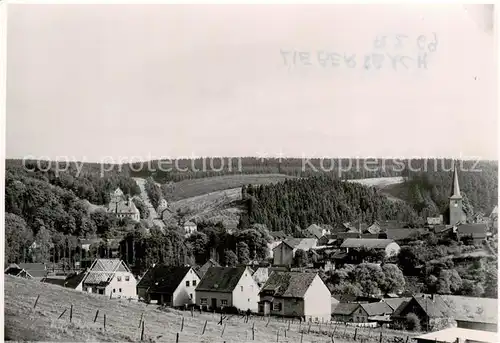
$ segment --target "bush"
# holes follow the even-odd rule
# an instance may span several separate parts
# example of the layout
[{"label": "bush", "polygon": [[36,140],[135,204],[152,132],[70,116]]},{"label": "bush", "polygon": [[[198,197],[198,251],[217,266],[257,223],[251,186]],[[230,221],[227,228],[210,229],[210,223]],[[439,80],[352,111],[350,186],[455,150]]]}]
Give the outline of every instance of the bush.
[{"label": "bush", "polygon": [[406,317],[406,326],[408,330],[413,331],[419,331],[421,330],[420,321],[419,317],[414,313],[409,313]]}]

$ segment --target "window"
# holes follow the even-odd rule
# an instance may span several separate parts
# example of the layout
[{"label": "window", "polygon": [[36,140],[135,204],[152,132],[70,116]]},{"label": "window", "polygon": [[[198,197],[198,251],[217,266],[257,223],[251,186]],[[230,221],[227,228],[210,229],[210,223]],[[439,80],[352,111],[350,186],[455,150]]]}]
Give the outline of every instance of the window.
[{"label": "window", "polygon": [[223,306],[227,306],[227,300],[221,300],[221,305]]},{"label": "window", "polygon": [[193,280],[192,282],[192,286],[196,286],[196,280]]},{"label": "window", "polygon": [[113,289],[113,293],[117,292],[116,291],[116,289]]},{"label": "window", "polygon": [[281,305],[283,304],[279,303],[275,302],[277,303],[273,303],[273,311],[281,311]]},{"label": "window", "polygon": [[119,287],[119,293],[123,292],[122,291],[121,287],[120,289]]},{"label": "window", "polygon": [[125,281],[129,281],[130,279],[130,277],[129,276],[125,276]]},{"label": "window", "polygon": [[117,276],[117,281],[120,282],[121,280],[121,276]]},{"label": "window", "polygon": [[243,286],[240,286],[240,289],[243,293]]},{"label": "window", "polygon": [[200,300],[200,304],[203,305],[207,305],[208,301],[207,298],[201,298]]},{"label": "window", "polygon": [[190,299],[194,298],[193,297],[191,292],[189,295]]},{"label": "window", "polygon": [[186,287],[189,287],[190,285],[190,281],[186,281]]}]

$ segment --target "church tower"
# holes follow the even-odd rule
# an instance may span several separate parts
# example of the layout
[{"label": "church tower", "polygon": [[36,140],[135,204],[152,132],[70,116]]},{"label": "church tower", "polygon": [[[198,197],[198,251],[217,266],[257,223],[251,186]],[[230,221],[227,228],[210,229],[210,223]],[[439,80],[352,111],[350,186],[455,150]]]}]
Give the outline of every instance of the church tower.
[{"label": "church tower", "polygon": [[463,221],[464,212],[463,211],[463,199],[461,195],[459,186],[457,166],[456,161],[454,164],[452,191],[449,200],[450,200],[449,213],[449,225],[455,225]]}]

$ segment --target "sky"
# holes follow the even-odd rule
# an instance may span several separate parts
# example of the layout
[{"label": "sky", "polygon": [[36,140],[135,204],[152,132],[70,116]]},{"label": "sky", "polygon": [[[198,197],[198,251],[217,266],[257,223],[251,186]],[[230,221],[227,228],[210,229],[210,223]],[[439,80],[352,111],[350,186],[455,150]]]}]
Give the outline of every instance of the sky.
[{"label": "sky", "polygon": [[[7,55],[6,158],[43,158],[88,161],[212,156],[377,157],[449,157],[497,159],[496,65],[494,58],[494,35],[480,5],[329,5],[35,5],[11,4],[8,8]],[[365,65],[365,55],[384,56],[379,70],[372,64]],[[427,69],[418,67],[419,43],[427,54]],[[375,38],[385,36],[385,47],[375,46]],[[345,61],[353,56],[356,64],[349,67]],[[332,58],[322,66],[325,56]],[[408,56],[401,60],[393,56]]]}]

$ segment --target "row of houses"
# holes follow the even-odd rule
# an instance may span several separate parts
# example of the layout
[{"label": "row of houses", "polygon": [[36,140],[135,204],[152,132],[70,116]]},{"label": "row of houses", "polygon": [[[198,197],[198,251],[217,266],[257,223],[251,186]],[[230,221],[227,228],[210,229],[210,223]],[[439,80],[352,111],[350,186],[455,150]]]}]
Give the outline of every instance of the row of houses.
[{"label": "row of houses", "polygon": [[273,270],[268,274],[261,274],[261,279],[254,277],[255,271],[248,266],[230,267],[221,267],[211,260],[198,269],[188,266],[177,266],[155,265],[148,270],[142,278],[138,281],[124,262],[118,259],[96,259],[88,270],[73,274],[64,279],[51,278],[45,273],[41,273],[34,277],[19,265],[11,265],[5,270],[6,274],[37,279],[43,282],[53,283],[80,291],[116,298],[132,299],[174,307],[196,306],[205,310],[248,311],[265,315],[275,315],[289,317],[299,317],[306,320],[327,321],[331,319],[331,293],[317,273],[307,273]]},{"label": "row of houses", "polygon": [[368,299],[352,302],[345,302],[341,299],[335,306],[332,312],[332,318],[336,321],[354,323],[372,323],[380,325],[387,325],[396,329],[405,329],[407,321],[407,316],[412,313],[420,319],[420,327],[426,331],[433,331],[448,327],[454,327],[493,332],[497,332],[498,310],[497,299],[470,297],[450,295],[435,295],[419,294],[412,297],[400,298]]}]

